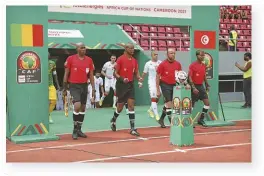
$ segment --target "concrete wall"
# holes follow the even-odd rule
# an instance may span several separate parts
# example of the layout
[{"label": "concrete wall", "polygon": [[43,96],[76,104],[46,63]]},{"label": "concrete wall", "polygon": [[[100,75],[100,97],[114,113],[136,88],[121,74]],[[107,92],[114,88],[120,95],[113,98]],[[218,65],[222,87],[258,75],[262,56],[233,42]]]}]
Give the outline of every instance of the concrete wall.
[{"label": "concrete wall", "polygon": [[[242,73],[240,70],[235,67],[235,62],[237,62],[240,64],[244,64],[244,62],[243,58],[244,52],[219,52],[219,75],[241,75]],[[190,52],[183,52],[177,51],[176,55],[176,59],[181,62],[184,71],[188,71],[188,67],[191,61],[190,56]],[[159,58],[160,60],[164,60],[166,57],[166,52],[163,51],[159,51]],[[146,54],[150,56],[150,51],[145,51]]]}]

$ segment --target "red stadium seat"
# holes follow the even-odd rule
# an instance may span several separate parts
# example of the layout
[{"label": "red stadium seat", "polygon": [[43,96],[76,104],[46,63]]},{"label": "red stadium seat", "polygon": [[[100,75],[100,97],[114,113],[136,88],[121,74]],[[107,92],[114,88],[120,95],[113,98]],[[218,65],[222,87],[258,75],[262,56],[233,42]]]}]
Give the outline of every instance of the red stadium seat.
[{"label": "red stadium seat", "polygon": [[237,30],[237,34],[240,35],[244,34],[243,33],[243,30]]},{"label": "red stadium seat", "polygon": [[234,24],[227,24],[226,27],[227,25],[227,29],[231,29],[229,28]]},{"label": "red stadium seat", "polygon": [[165,33],[158,33],[158,39],[162,39],[166,40],[166,36]]},{"label": "red stadium seat", "polygon": [[249,21],[245,19],[244,21],[243,19],[243,23],[244,23],[248,24],[249,22]]},{"label": "red stadium seat", "polygon": [[219,22],[222,23],[224,22],[223,19],[220,19]]},{"label": "red stadium seat", "polygon": [[143,26],[141,27],[142,31],[143,32],[149,32],[149,27],[147,26]]},{"label": "red stadium seat", "polygon": [[183,47],[182,42],[183,41],[177,40],[175,42],[176,47]]},{"label": "red stadium seat", "polygon": [[245,48],[250,47],[249,42],[243,42],[243,47],[247,47]]},{"label": "red stadium seat", "polygon": [[228,19],[224,19],[224,23],[230,23],[230,20]]},{"label": "red stadium seat", "polygon": [[242,24],[242,20],[241,19],[237,19],[237,23],[240,24]]},{"label": "red stadium seat", "polygon": [[175,45],[174,41],[169,40],[168,42],[167,40],[167,46],[170,47],[175,47]]},{"label": "red stadium seat", "polygon": [[166,32],[164,27],[158,27],[158,32],[163,33],[165,33]]},{"label": "red stadium seat", "polygon": [[149,41],[147,40],[141,40],[140,44],[141,46],[145,46],[148,47],[149,45]]},{"label": "red stadium seat", "polygon": [[226,35],[223,37],[227,40],[230,38],[228,37],[230,36]]},{"label": "red stadium seat", "polygon": [[173,28],[171,27],[166,27],[166,32],[169,33],[173,33]]},{"label": "red stadium seat", "polygon": [[243,25],[240,25],[240,29],[247,29],[247,27],[244,23]]},{"label": "red stadium seat", "polygon": [[250,36],[248,36],[246,37],[247,41],[251,41],[252,39],[252,37]]},{"label": "red stadium seat", "polygon": [[158,40],[158,46],[161,47],[166,47],[167,46],[165,41],[163,40]]},{"label": "red stadium seat", "polygon": [[234,24],[237,23],[236,19],[230,19],[230,23]]},{"label": "red stadium seat", "polygon": [[187,34],[183,34],[183,36],[181,37],[185,38],[189,38],[189,35]]},{"label": "red stadium seat", "polygon": [[240,10],[241,9],[243,10],[247,9],[247,6],[241,6]]},{"label": "red stadium seat", "polygon": [[168,49],[165,47],[159,47],[158,50],[161,51],[166,51]]},{"label": "red stadium seat", "polygon": [[151,47],[151,50],[158,50],[158,48],[156,47]]},{"label": "red stadium seat", "polygon": [[132,33],[132,38],[137,39],[139,39],[141,37],[139,33],[135,32]]},{"label": "red stadium seat", "polygon": [[149,35],[151,38],[152,39],[157,39],[157,33],[150,33]]},{"label": "red stadium seat", "polygon": [[237,45],[238,48],[242,48],[243,47],[243,43],[242,42],[238,42]]},{"label": "red stadium seat", "polygon": [[227,35],[228,34],[228,30],[221,30],[221,34],[226,34]]},{"label": "red stadium seat", "polygon": [[246,48],[238,48],[237,47],[238,51],[242,51],[245,52],[246,50]]},{"label": "red stadium seat", "polygon": [[180,28],[175,28],[177,27],[173,28],[173,32],[176,33],[181,33]]},{"label": "red stadium seat", "polygon": [[170,33],[167,33],[166,35],[167,39],[170,39],[174,38],[174,35]]},{"label": "red stadium seat", "polygon": [[234,24],[235,29],[240,29],[240,25],[236,24]]},{"label": "red stadium seat", "polygon": [[240,36],[239,39],[239,41],[245,41],[246,40],[246,36]]},{"label": "red stadium seat", "polygon": [[251,25],[249,23],[247,26],[247,29],[251,29]]},{"label": "red stadium seat", "polygon": [[[141,27],[139,26],[133,26],[134,28],[135,29],[139,31],[140,32],[141,31]],[[135,30],[134,29],[134,31],[135,31]]]},{"label": "red stadium seat", "polygon": [[141,36],[142,39],[148,39],[149,37],[148,38],[149,34],[150,33],[140,33],[144,36]]},{"label": "red stadium seat", "polygon": [[249,5],[248,4],[247,9],[251,10],[251,5]]},{"label": "red stadium seat", "polygon": [[150,27],[150,32],[157,32],[157,28],[153,26]]},{"label": "red stadium seat", "polygon": [[220,24],[220,29],[226,29],[227,27],[227,25],[225,24]]},{"label": "red stadium seat", "polygon": [[149,47],[142,47],[142,49],[146,51],[147,50],[149,50]]},{"label": "red stadium seat", "polygon": [[124,30],[129,32],[133,31],[132,27],[128,25],[124,25]]},{"label": "red stadium seat", "polygon": [[251,48],[246,48],[247,53],[248,52],[251,52]]},{"label": "red stadium seat", "polygon": [[174,34],[175,38],[181,38],[183,36],[180,34]]},{"label": "red stadium seat", "polygon": [[184,41],[184,47],[189,47],[190,46],[190,42],[188,41]]},{"label": "red stadium seat", "polygon": [[250,30],[244,30],[244,35],[251,35]]},{"label": "red stadium seat", "polygon": [[153,47],[157,47],[158,45],[156,40],[151,40],[151,46]]}]

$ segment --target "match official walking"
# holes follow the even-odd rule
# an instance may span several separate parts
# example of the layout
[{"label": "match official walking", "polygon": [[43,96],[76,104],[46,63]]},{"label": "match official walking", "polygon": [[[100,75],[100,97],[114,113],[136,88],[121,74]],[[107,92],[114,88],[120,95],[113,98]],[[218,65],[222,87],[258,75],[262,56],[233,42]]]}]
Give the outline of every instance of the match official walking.
[{"label": "match official walking", "polygon": [[173,93],[173,89],[176,84],[175,73],[182,70],[182,66],[181,66],[180,62],[176,61],[175,58],[176,51],[172,48],[168,48],[167,53],[167,59],[161,62],[157,68],[156,83],[157,96],[159,97],[161,96],[160,87],[164,98],[165,104],[163,108],[162,114],[158,122],[161,126],[161,128],[167,128],[164,124],[164,119],[167,114],[170,124],[171,122],[172,107]]},{"label": "match official walking", "polygon": [[134,79],[135,75],[138,80],[138,81],[142,82],[142,78],[141,78],[139,73],[137,60],[133,57],[134,51],[134,45],[132,44],[126,44],[124,54],[119,57],[116,62],[115,69],[115,75],[117,79],[116,86],[117,103],[117,107],[111,120],[111,127],[112,131],[116,131],[116,121],[123,108],[124,104],[127,103],[128,105],[128,112],[130,123],[131,128],[130,133],[131,135],[138,136],[140,135],[137,131],[135,127],[135,123],[134,98]]},{"label": "match official walking", "polygon": [[85,138],[87,137],[81,130],[82,124],[84,120],[86,103],[87,102],[88,80],[88,74],[89,76],[90,82],[92,86],[92,97],[94,97],[95,93],[94,76],[93,72],[94,70],[94,66],[93,62],[91,58],[85,55],[86,53],[86,48],[84,44],[80,42],[77,46],[77,54],[68,57],[65,63],[64,86],[64,90],[67,90],[68,84],[69,82],[69,88],[71,96],[72,94],[74,107],[73,116],[73,121],[74,127],[72,135],[73,140],[74,139],[78,139],[76,138],[81,137]]},{"label": "match official walking", "polygon": [[[204,104],[201,115],[197,123],[203,126],[207,126],[204,121],[205,114],[207,113],[210,107],[210,105],[208,97],[207,92],[209,92],[210,85],[208,83],[206,76],[206,66],[203,62],[205,54],[205,52],[201,50],[197,50],[196,53],[197,60],[192,63],[189,67],[189,82],[191,86],[192,90],[192,96],[191,94],[192,101],[192,105],[194,108],[195,102],[199,101],[197,100],[202,100]],[[204,89],[203,83],[205,83],[205,87]]]}]

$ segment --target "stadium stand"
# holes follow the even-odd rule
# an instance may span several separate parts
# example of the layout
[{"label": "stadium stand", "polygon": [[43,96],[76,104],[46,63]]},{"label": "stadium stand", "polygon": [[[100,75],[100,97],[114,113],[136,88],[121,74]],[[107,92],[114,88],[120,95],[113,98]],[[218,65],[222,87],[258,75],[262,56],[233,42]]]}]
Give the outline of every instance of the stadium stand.
[{"label": "stadium stand", "polygon": [[[162,50],[166,50],[167,47],[176,47],[178,51],[189,51],[190,41],[189,37],[188,30],[184,30],[182,31],[180,27],[173,26],[136,24],[137,25],[123,24],[123,30],[137,42],[144,50],[155,49],[162,51]],[[220,45],[226,45],[227,50],[227,43],[229,36],[229,30],[231,25],[234,25],[238,35],[237,51],[251,51],[251,6],[220,6],[220,14],[219,33]]]}]

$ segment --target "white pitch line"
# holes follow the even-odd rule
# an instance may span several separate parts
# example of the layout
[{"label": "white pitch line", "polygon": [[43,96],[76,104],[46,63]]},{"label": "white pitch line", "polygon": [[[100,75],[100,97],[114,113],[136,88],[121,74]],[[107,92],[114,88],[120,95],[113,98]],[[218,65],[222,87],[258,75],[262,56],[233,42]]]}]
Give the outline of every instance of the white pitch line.
[{"label": "white pitch line", "polygon": [[[145,138],[139,137],[141,138],[134,138],[119,140],[108,141],[94,142],[87,143],[71,144],[62,145],[58,146],[44,147],[34,148],[18,150],[13,150],[5,152],[8,153],[6,154],[13,153],[21,152],[34,151],[48,149],[55,149],[69,147],[85,146],[92,145],[105,144],[109,144],[123,142],[138,141],[142,140],[159,139],[163,138],[167,138],[170,136],[157,136],[155,137],[151,137]],[[251,129],[242,129],[238,130],[230,130],[224,131],[212,132],[196,133],[193,135],[207,135],[214,134],[231,133],[238,132],[251,131]],[[23,146],[22,144],[21,146]]]},{"label": "white pitch line", "polygon": [[85,160],[73,162],[76,163],[94,162],[101,161],[107,161],[116,159],[127,158],[131,158],[145,156],[150,156],[162,154],[174,153],[179,152],[183,152],[183,153],[188,151],[203,150],[219,148],[224,148],[228,147],[241,146],[249,145],[252,143],[237,143],[239,144],[234,144],[222,145],[206,147],[194,148],[182,150],[178,149],[167,151],[156,152],[150,153],[143,153],[139,154],[129,155],[114,157],[101,158],[89,160]]},{"label": "white pitch line", "polygon": [[186,151],[181,149],[173,149],[178,152],[186,153]]},{"label": "white pitch line", "polygon": [[[113,130],[105,129],[103,130],[99,130],[89,131],[86,133],[91,133],[102,132],[106,132],[111,131]],[[160,128],[160,126],[156,125],[158,126],[152,126],[138,127],[138,129],[154,128]],[[251,119],[242,119],[240,120],[227,120],[230,121],[234,122],[239,121],[251,121]],[[58,136],[64,135],[68,135],[70,134],[70,135],[73,133],[61,133],[59,134],[54,134]],[[118,129],[118,131],[123,130],[129,130],[129,128],[122,128]]]},{"label": "white pitch line", "polygon": [[[122,142],[126,142],[142,140],[142,138],[133,138],[129,139],[119,140],[109,141],[95,142],[89,143],[85,143],[75,144],[69,145],[69,144],[58,146],[45,147],[30,149],[18,150],[10,151],[5,152],[7,153],[11,153],[22,152],[38,150],[48,149],[52,149],[68,147],[82,146],[91,145],[104,144],[108,144]],[[243,129],[239,130],[230,130],[224,131],[212,132],[196,133],[193,135],[201,135],[216,134],[229,133],[238,132],[251,131],[251,129]],[[146,140],[153,139],[157,139],[166,138],[170,136],[157,136],[155,137],[143,138]]]}]

